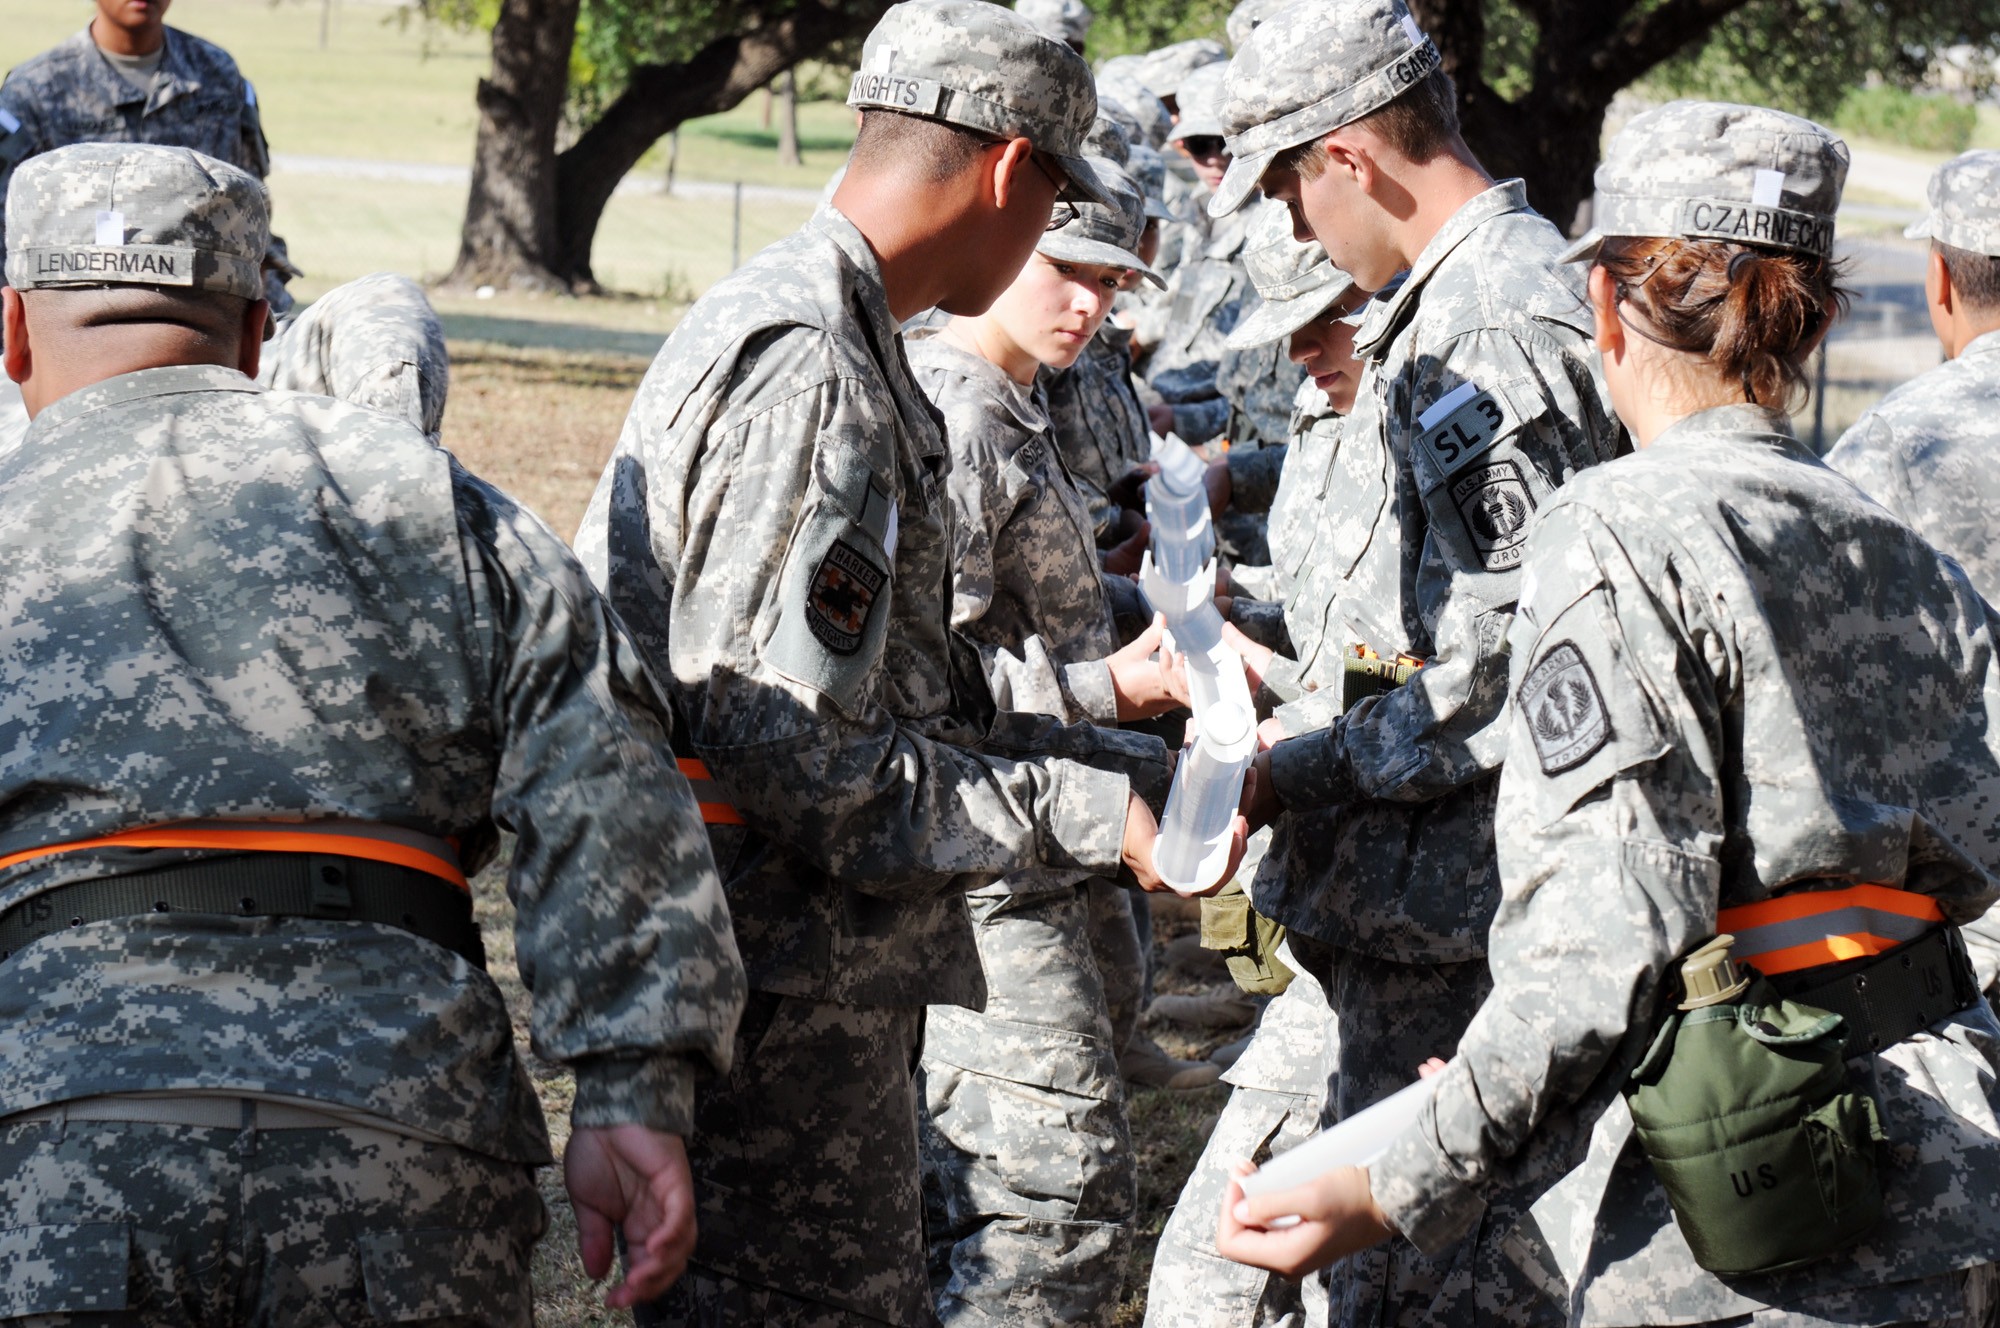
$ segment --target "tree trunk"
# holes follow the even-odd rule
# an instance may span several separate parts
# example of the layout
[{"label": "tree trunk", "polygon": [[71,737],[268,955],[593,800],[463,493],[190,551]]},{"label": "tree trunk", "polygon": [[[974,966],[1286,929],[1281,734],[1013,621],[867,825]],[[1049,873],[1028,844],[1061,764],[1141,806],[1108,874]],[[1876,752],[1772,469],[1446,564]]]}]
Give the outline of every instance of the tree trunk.
[{"label": "tree trunk", "polygon": [[446,284],[540,290],[566,290],[556,202],[559,173],[555,142],[567,88],[569,61],[581,0],[503,0],[493,32],[493,75],[479,82],[476,99],[480,114],[471,184],[458,258]]},{"label": "tree trunk", "polygon": [[796,88],[794,71],[788,67],[780,76],[777,85],[777,95],[779,122],[779,136],[777,151],[779,164],[784,167],[797,167],[802,165],[799,143]]},{"label": "tree trunk", "polygon": [[789,15],[751,30],[718,38],[680,64],[642,66],[634,71],[626,89],[582,136],[556,159],[556,224],[560,241],[555,272],[574,288],[593,287],[590,252],[603,211],[619,182],[656,140],[690,118],[727,111],[801,59],[817,54],[836,41],[865,34],[888,8],[890,0],[865,0],[857,5],[804,0]]},{"label": "tree trunk", "polygon": [[1413,11],[1440,47],[1445,70],[1455,79],[1467,144],[1497,178],[1523,177],[1531,205],[1563,229],[1572,227],[1581,204],[1590,197],[1605,115],[1615,95],[1688,45],[1704,42],[1716,24],[1749,0],[1665,0],[1649,7],[1636,0],[1516,0],[1517,7],[1538,25],[1529,90],[1511,102],[1498,95],[1486,80],[1484,62],[1488,46],[1485,0],[1412,0]]}]

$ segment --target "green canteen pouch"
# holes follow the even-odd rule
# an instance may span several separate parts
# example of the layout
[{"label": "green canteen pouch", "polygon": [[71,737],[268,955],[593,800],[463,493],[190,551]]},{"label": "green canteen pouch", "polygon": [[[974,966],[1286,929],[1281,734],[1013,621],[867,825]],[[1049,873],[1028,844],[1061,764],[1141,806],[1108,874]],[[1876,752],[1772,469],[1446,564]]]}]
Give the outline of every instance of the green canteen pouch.
[{"label": "green canteen pouch", "polygon": [[1638,1138],[1665,1192],[1697,1264],[1722,1275],[1767,1272],[1810,1262],[1851,1245],[1874,1227],[1884,1211],[1877,1148],[1885,1139],[1876,1100],[1849,1087],[1844,1060],[1845,1027],[1839,1015],[1782,999],[1761,976],[1734,1002],[1672,1012],[1627,1084],[1628,1102]]},{"label": "green canteen pouch", "polygon": [[1278,948],[1286,934],[1286,928],[1255,912],[1245,891],[1235,883],[1220,894],[1201,899],[1200,940],[1203,947],[1223,954],[1232,979],[1245,993],[1274,996],[1287,988],[1295,975],[1278,954]]}]

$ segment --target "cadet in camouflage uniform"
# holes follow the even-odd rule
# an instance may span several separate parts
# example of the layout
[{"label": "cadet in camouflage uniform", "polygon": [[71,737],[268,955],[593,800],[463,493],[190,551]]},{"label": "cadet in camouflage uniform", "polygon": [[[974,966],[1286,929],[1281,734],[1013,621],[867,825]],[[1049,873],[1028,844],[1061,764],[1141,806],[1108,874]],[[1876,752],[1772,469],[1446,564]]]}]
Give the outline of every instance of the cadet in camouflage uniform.
[{"label": "cadet in camouflage uniform", "polygon": [[501,828],[518,836],[508,881],[537,1054],[576,1071],[568,1172],[588,1268],[602,1275],[620,1221],[635,1264],[614,1305],[659,1291],[691,1249],[693,1205],[683,1151],[698,1075],[726,1069],[745,982],[693,794],[667,757],[667,713],[636,653],[557,536],[398,419],[254,383],[268,214],[263,187],[245,172],[179,147],[89,144],[59,148],[22,166],[7,199],[6,365],[36,416],[25,443],[0,460],[0,602],[16,636],[1,665],[8,816],[0,838],[0,1199],[0,1317],[105,1314],[126,1325],[531,1321],[529,1252],[545,1223],[532,1169],[551,1160],[548,1136],[481,949],[465,878],[494,857]]},{"label": "cadet in camouflage uniform", "polygon": [[257,379],[267,387],[325,395],[394,414],[415,426],[435,443],[439,440],[448,389],[449,365],[442,326],[430,302],[414,281],[383,271],[338,286],[289,319],[265,347]]},{"label": "cadet in camouflage uniform", "polygon": [[[1260,25],[1230,66],[1223,109],[1233,161],[1212,208],[1236,209],[1258,189],[1295,206],[1339,267],[1368,289],[1410,270],[1394,295],[1369,305],[1355,344],[1368,369],[1354,411],[1340,428],[1337,470],[1288,618],[1316,623],[1296,659],[1307,676],[1337,677],[1351,647],[1428,661],[1408,683],[1340,714],[1343,688],[1322,685],[1267,722],[1266,739],[1289,734],[1259,757],[1253,825],[1277,818],[1274,842],[1252,886],[1257,911],[1291,929],[1293,949],[1322,976],[1341,1031],[1327,1115],[1339,1121],[1406,1084],[1416,1050],[1442,1055],[1452,1047],[1487,989],[1484,937],[1499,898],[1491,819],[1504,744],[1505,650],[1526,526],[1557,484],[1625,447],[1602,393],[1578,280],[1554,264],[1564,242],[1555,228],[1528,208],[1521,181],[1492,182],[1458,135],[1454,94],[1434,46],[1399,0],[1292,4]],[[1423,1255],[1406,1245],[1366,1252],[1334,1270],[1334,1323],[1461,1321],[1477,1312],[1519,1322],[1533,1310],[1496,1245],[1507,1214],[1501,1198],[1484,1238]],[[1368,191],[1341,192],[1335,149],[1367,154],[1392,197],[1422,200],[1416,212],[1400,218]],[[1407,134],[1371,112],[1403,97]]]},{"label": "cadet in camouflage uniform", "polygon": [[[1185,442],[1202,443],[1221,436],[1230,416],[1230,403],[1222,394],[1218,378],[1226,337],[1234,326],[1251,286],[1241,259],[1247,228],[1246,217],[1234,214],[1212,221],[1204,240],[1187,248],[1171,275],[1164,301],[1142,319],[1137,333],[1146,353],[1141,372],[1159,404],[1149,404],[1152,431],[1177,433]],[[1218,105],[1226,66],[1218,63],[1194,71],[1181,85],[1180,115],[1169,138],[1192,160],[1202,180],[1199,195],[1190,205],[1201,210],[1228,163]]]},{"label": "cadet in camouflage uniform", "polygon": [[[4,200],[13,172],[29,158],[64,145],[92,141],[160,144],[192,148],[264,179],[271,165],[253,87],[221,47],[164,24],[170,2],[142,5],[130,0],[98,0],[96,16],[85,30],[11,70],[0,87],[0,200]],[[284,282],[297,274],[274,236],[262,279],[275,316],[283,316],[292,306]]]},{"label": "cadet in camouflage uniform", "polygon": [[[1327,1089],[1327,1061],[1338,1035],[1322,989],[1303,963],[1289,960],[1296,977],[1265,1009],[1248,1048],[1222,1076],[1234,1089],[1169,1218],[1156,1250],[1147,1300],[1148,1328],[1298,1328],[1325,1322],[1325,1279],[1294,1282],[1225,1258],[1214,1249],[1215,1216],[1236,1159],[1262,1159],[1300,1144],[1319,1128]],[[1278,639],[1284,639],[1282,612],[1291,577],[1310,546],[1321,494],[1310,482],[1323,480],[1337,442],[1338,420],[1353,403],[1360,367],[1351,357],[1352,329],[1339,322],[1367,299],[1332,263],[1318,243],[1293,241],[1286,209],[1277,208],[1286,246],[1269,236],[1251,270],[1261,301],[1230,335],[1233,345],[1284,345],[1293,361],[1309,361],[1322,381],[1302,384],[1292,444],[1239,455],[1254,460],[1297,452],[1299,466],[1286,465],[1269,508],[1273,569],[1285,573],[1272,587]],[[1220,464],[1243,477],[1246,494],[1267,483],[1262,467],[1241,467],[1234,448]],[[1340,356],[1319,353],[1327,328],[1341,328]],[[1251,606],[1239,597],[1230,599],[1232,620]],[[1272,680],[1278,671],[1266,663],[1262,675]],[[1274,224],[1260,219],[1259,235]]]},{"label": "cadet in camouflage uniform", "polygon": [[[1152,266],[1171,282],[1180,264],[1198,255],[1207,240],[1211,222],[1203,207],[1209,191],[1198,181],[1188,161],[1163,140],[1155,146],[1171,154],[1166,195],[1168,203],[1183,219],[1164,230],[1160,253]],[[1202,67],[1225,64],[1229,56],[1221,44],[1210,39],[1193,39],[1156,50],[1141,58],[1133,69],[1134,76],[1163,104],[1173,118],[1179,118],[1182,88],[1187,79]],[[1158,333],[1147,329],[1142,341],[1158,340]],[[1163,295],[1151,303],[1163,310],[1168,299]],[[1112,72],[1108,63],[1105,75]]]},{"label": "cadet in camouflage uniform", "polygon": [[[1643,450],[1580,476],[1544,505],[1526,547],[1519,611],[1511,627],[1511,736],[1498,817],[1504,900],[1493,925],[1494,987],[1413,1126],[1377,1160],[1223,1213],[1224,1250],[1293,1271],[1396,1231],[1436,1252],[1479,1224],[1483,1200],[1536,1157],[1589,1155],[1534,1211],[1573,1324],[1989,1324],[2000,1301],[1992,1197],[2000,1187],[2000,1031],[1957,951],[1942,1013],[1888,1027],[1900,957],[1951,953],[1947,923],[1975,918],[2000,892],[2000,679],[1992,614],[1960,568],[1811,455],[1781,406],[1803,395],[1806,366],[1837,299],[1832,234],[1848,153],[1818,125],[1760,108],[1681,102],[1640,115],[1618,135],[1597,173],[1596,230],[1571,253],[1596,260],[1589,287],[1610,390]],[[1652,1168],[1634,1145],[1622,1087],[1679,989],[1675,961],[1730,923],[1725,910],[1781,898],[1830,936],[1882,925],[1847,921],[1837,894],[1861,880],[1905,897],[1900,916],[1935,919],[1905,946],[1842,936],[1849,961],[1778,974],[1779,990],[1815,1007],[1830,980],[1871,1000],[1848,1007],[1849,1037],[1848,1081],[1881,1106],[1884,1215],[1854,1246],[1779,1273],[1721,1277],[1698,1268]],[[1286,1232],[1247,1227],[1281,1212],[1308,1219]],[[1852,686],[1858,659],[1895,685]],[[1756,964],[1767,950],[1739,935],[1738,955]]]},{"label": "cadet in camouflage uniform", "polygon": [[1087,35],[1094,18],[1091,10],[1080,0],[1018,0],[1014,10],[1023,20],[1045,35],[1066,44],[1080,56],[1084,55]]},{"label": "cadet in camouflage uniform", "polygon": [[[928,1011],[923,1056],[931,1275],[944,1323],[1107,1324],[1118,1303],[1136,1196],[1136,1177],[1117,1058],[1138,1016],[1131,982],[1123,1020],[1115,1019],[1093,950],[1092,898],[1125,905],[1125,894],[1109,880],[1079,872],[1032,870],[1011,875],[970,895],[976,942],[989,993],[983,1013],[940,1004]],[[1016,281],[983,316],[959,319],[909,347],[917,381],[941,413],[952,462],[949,484],[955,514],[953,628],[976,646],[997,705],[1106,725],[1185,705],[1186,689],[1150,658],[1161,646],[1157,628],[1121,650],[1099,571],[1091,518],[1055,444],[1037,374],[1068,367],[1096,331],[1128,270],[1158,281],[1134,251],[1147,220],[1139,189],[1107,159],[1095,163],[1117,206],[1086,203],[1044,238]],[[1133,935],[1129,908],[1100,924]]]},{"label": "cadet in camouflage uniform", "polygon": [[2000,385],[2000,151],[1980,150],[1963,154],[1936,171],[1929,184],[1930,212],[1905,233],[1931,242],[1925,289],[1932,320],[1947,362],[1892,391],[1844,434],[1826,460],[1942,550],[1959,561],[1985,596],[2000,596],[2000,542],[1993,538],[2000,509],[2000,475],[1993,463],[2000,440],[2000,412],[1993,408]]},{"label": "cadet in camouflage uniform", "polygon": [[1059,189],[1099,189],[1076,150],[1095,113],[1089,73],[1076,55],[985,0],[909,0],[892,8],[869,36],[848,99],[864,113],[857,145],[833,204],[707,293],[683,318],[647,376],[579,534],[579,549],[673,695],[685,755],[705,761],[717,801],[736,809],[710,826],[753,990],[731,1075],[699,1096],[693,1147],[702,1234],[691,1267],[653,1321],[925,1324],[933,1319],[922,1238],[915,1073],[925,1005],[981,1006],[986,996],[963,892],[1028,866],[1109,874],[1123,861],[1150,879],[1151,800],[1165,794],[1165,753],[1158,740],[993,709],[975,656],[949,630],[953,543],[945,441],[903,355],[899,323],[928,308],[975,315],[1008,286],[1046,228]]}]

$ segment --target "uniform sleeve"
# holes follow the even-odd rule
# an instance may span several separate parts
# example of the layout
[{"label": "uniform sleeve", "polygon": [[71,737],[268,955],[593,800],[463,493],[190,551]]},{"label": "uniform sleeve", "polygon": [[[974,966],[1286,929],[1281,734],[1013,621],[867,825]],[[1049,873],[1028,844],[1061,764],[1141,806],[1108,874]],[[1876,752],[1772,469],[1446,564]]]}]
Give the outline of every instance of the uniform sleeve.
[{"label": "uniform sleeve", "polygon": [[1221,435],[1229,417],[1229,404],[1224,398],[1212,397],[1172,406],[1174,431],[1186,442],[1193,444],[1205,443]]},{"label": "uniform sleeve", "polygon": [[1847,430],[1825,458],[1828,465],[1843,475],[1902,521],[1909,522],[1915,507],[1901,450],[1893,428],[1880,411],[1870,411]]},{"label": "uniform sleeve", "polygon": [[240,109],[241,156],[238,163],[261,179],[268,177],[271,167],[269,146],[261,125],[261,113],[256,89],[248,79],[239,77],[243,94]]},{"label": "uniform sleeve", "polygon": [[1258,448],[1232,448],[1226,457],[1231,486],[1231,506],[1237,510],[1252,513],[1261,513],[1270,511],[1281,478],[1288,446],[1283,444]]},{"label": "uniform sleeve", "polygon": [[[33,109],[11,79],[0,85],[0,258],[5,254],[5,198],[16,168],[30,157],[45,149]],[[8,284],[0,271],[0,285]]]},{"label": "uniform sleeve", "polygon": [[1409,379],[1390,388],[1406,393],[1416,425],[1407,442],[1406,492],[1412,487],[1423,525],[1411,599],[1427,640],[1414,648],[1428,660],[1407,685],[1359,703],[1328,730],[1283,743],[1272,752],[1273,786],[1286,807],[1301,810],[1363,797],[1407,801],[1432,800],[1497,769],[1507,749],[1502,724],[1507,688],[1507,639],[1525,540],[1537,511],[1572,470],[1595,459],[1594,442],[1572,422],[1601,422],[1596,393],[1580,394],[1567,359],[1552,348],[1526,347],[1506,332],[1488,330],[1464,336],[1412,367]]},{"label": "uniform sleeve", "polygon": [[578,1128],[637,1122],[684,1136],[692,1127],[694,1085],[700,1070],[726,1071],[747,984],[696,800],[669,749],[667,711],[630,642],[560,540],[508,498],[453,466],[464,554],[492,669],[489,681],[501,755],[492,796],[493,819],[518,837],[509,878],[520,972],[533,997],[529,1026],[536,1055],[573,1066],[578,1081],[572,1119]]},{"label": "uniform sleeve", "polygon": [[[580,538],[592,569],[670,687],[690,744],[752,827],[828,873],[875,894],[918,896],[945,889],[960,872],[999,875],[1031,866],[1111,872],[1119,863],[1132,774],[1152,779],[1165,769],[1164,748],[1138,735],[1090,730],[1093,764],[971,750],[897,718],[885,701],[899,690],[955,686],[952,679],[910,676],[883,662],[894,570],[923,567],[948,587],[947,549],[917,547],[939,537],[903,521],[890,528],[892,481],[869,458],[890,426],[892,405],[874,386],[823,376],[738,421],[720,417],[692,441],[663,428],[678,402],[655,400],[644,385]],[[936,476],[909,476],[914,511],[948,503]],[[699,447],[684,484],[671,479],[669,447]],[[757,372],[772,370],[783,344],[758,357]]]},{"label": "uniform sleeve", "polygon": [[1537,585],[1513,627],[1511,752],[1500,779],[1497,846],[1504,894],[1488,939],[1493,990],[1465,1033],[1419,1122],[1369,1168],[1375,1197],[1398,1228],[1420,1248],[1433,1253],[1473,1225],[1481,1209],[1480,1189],[1551,1113],[1616,1086],[1602,1077],[1629,1062],[1675,959],[1716,928],[1724,790],[1716,758],[1723,740],[1722,700],[1737,686],[1728,625],[1703,619],[1704,595],[1674,570],[1645,577],[1596,514],[1561,504],[1546,517],[1530,543]]},{"label": "uniform sleeve", "polygon": [[1063,665],[1053,659],[1041,635],[996,630],[986,621],[996,596],[996,548],[1029,492],[1011,489],[1005,478],[1007,452],[1017,436],[975,400],[946,410],[946,435],[952,439],[953,465],[946,483],[954,509],[951,625],[975,645],[994,706],[1001,710],[1048,714],[1067,721],[1116,723],[1116,705],[1108,665],[1101,659]]}]

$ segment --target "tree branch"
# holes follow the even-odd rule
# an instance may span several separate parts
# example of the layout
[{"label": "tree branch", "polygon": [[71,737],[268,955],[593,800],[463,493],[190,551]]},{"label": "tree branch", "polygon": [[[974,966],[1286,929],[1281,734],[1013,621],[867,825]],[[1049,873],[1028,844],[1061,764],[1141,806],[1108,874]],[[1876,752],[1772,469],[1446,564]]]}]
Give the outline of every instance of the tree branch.
[{"label": "tree branch", "polygon": [[1607,99],[1686,47],[1704,41],[1713,27],[1728,15],[1744,7],[1748,0],[1669,0],[1620,27],[1600,50],[1592,54],[1580,79]]}]

